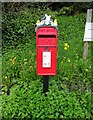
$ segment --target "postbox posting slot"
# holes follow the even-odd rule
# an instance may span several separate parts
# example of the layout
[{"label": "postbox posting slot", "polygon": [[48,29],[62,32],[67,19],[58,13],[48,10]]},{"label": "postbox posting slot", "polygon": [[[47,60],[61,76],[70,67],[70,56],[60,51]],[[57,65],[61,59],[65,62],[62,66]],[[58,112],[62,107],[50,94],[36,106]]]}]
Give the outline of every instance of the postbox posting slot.
[{"label": "postbox posting slot", "polygon": [[38,35],[38,38],[56,38],[56,35]]}]

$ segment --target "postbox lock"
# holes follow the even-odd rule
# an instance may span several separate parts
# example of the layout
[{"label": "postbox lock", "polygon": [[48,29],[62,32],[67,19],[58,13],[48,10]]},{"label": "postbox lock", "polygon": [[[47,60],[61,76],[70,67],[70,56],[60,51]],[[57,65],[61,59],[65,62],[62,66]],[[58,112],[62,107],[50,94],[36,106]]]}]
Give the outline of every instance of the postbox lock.
[{"label": "postbox lock", "polygon": [[48,46],[46,46],[45,49],[48,50]]}]

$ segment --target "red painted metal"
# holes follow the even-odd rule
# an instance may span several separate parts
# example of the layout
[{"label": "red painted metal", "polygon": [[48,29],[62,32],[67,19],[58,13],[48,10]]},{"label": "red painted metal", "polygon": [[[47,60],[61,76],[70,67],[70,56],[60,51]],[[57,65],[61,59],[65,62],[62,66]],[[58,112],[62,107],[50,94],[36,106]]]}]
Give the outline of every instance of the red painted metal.
[{"label": "red painted metal", "polygon": [[36,32],[36,71],[37,75],[56,75],[57,58],[57,48],[58,34],[58,30],[56,28],[49,26],[45,26],[38,28]]}]

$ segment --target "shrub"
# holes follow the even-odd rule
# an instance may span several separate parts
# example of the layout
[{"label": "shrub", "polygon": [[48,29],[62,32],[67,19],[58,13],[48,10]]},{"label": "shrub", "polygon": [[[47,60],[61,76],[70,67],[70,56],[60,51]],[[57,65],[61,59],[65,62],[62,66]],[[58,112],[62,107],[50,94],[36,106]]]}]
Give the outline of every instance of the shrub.
[{"label": "shrub", "polygon": [[90,118],[91,102],[91,93],[87,91],[82,92],[80,96],[75,93],[77,92],[68,92],[68,90],[66,87],[59,91],[56,84],[54,80],[50,81],[52,82],[52,87],[51,85],[50,90],[47,94],[47,96],[46,98],[42,92],[42,85],[39,79],[32,82],[28,82],[30,83],[28,84],[25,82],[24,81],[22,86],[22,82],[17,85],[16,85],[11,89],[11,93],[10,96],[4,95],[3,94],[2,101],[2,108],[3,106],[2,112],[3,120],[4,118],[11,119],[18,118],[22,118],[26,119],[27,118],[38,119],[43,118],[41,119],[57,118],[55,119],[62,118]]}]

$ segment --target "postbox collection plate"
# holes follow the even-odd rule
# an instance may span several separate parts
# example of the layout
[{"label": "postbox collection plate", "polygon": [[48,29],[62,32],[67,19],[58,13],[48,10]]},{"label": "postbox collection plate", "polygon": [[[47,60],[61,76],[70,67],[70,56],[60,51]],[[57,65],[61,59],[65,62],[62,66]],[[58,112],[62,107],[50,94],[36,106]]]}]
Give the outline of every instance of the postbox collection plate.
[{"label": "postbox collection plate", "polygon": [[42,60],[43,58],[42,67],[45,68],[51,68],[51,52],[43,52],[43,56]]}]

